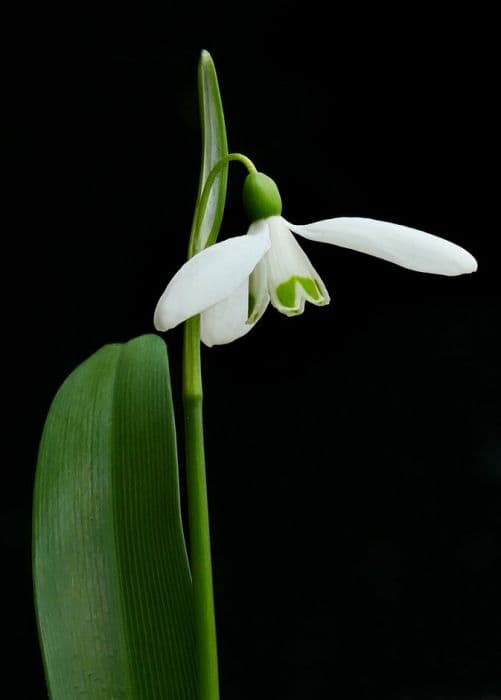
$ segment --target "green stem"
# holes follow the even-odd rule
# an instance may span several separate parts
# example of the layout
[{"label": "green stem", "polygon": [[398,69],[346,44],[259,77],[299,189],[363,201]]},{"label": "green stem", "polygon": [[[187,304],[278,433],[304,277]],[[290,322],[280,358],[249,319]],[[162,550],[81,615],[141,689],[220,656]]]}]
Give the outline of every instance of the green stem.
[{"label": "green stem", "polygon": [[185,421],[186,461],[191,563],[193,586],[196,645],[199,691],[198,700],[219,700],[217,647],[212,572],[208,507],[204,446],[202,403],[203,398],[201,374],[200,349],[200,316],[188,320],[185,325],[183,375],[183,394]]},{"label": "green stem", "polygon": [[[185,427],[186,464],[190,546],[190,558],[193,586],[196,647],[199,689],[198,700],[219,700],[218,661],[212,571],[204,441],[202,404],[203,400],[200,343],[200,315],[186,320],[185,327],[183,355],[183,395]],[[233,153],[219,160],[209,173],[198,202],[190,238],[188,257],[195,255],[202,247],[200,239],[201,223],[206,212],[211,190],[221,169],[230,161],[240,161],[251,173],[256,170],[252,162],[243,154]],[[217,239],[220,225],[216,223],[210,232],[206,245],[212,245]]]}]

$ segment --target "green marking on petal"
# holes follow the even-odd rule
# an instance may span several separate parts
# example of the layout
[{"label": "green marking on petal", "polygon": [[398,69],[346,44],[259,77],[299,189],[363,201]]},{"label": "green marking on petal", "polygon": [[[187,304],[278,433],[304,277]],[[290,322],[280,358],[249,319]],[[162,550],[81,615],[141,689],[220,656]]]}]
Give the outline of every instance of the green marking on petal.
[{"label": "green marking on petal", "polygon": [[256,298],[254,294],[250,293],[249,292],[248,299],[248,317],[250,318],[254,312],[256,307]]},{"label": "green marking on petal", "polygon": [[296,297],[295,286],[297,277],[293,275],[289,280],[285,282],[280,284],[276,289],[277,298],[282,305],[287,308],[294,308],[296,305],[295,301]]},{"label": "green marking on petal", "polygon": [[296,277],[296,279],[301,285],[305,291],[313,300],[318,301],[322,299],[322,294],[317,281],[310,278]]},{"label": "green marking on petal", "polygon": [[311,300],[315,302],[321,302],[324,298],[320,287],[317,281],[311,278],[309,278],[295,275],[285,282],[280,284],[276,289],[277,298],[282,305],[287,308],[293,309],[297,306],[296,301],[296,283],[300,284],[303,289]]}]

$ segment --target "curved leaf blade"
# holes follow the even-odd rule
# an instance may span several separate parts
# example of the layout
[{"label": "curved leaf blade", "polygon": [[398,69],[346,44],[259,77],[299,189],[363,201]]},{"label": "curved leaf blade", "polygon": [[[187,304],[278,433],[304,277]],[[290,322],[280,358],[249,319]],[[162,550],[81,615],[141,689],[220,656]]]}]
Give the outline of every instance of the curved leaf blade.
[{"label": "curved leaf blade", "polygon": [[192,594],[191,581],[180,514],[176,442],[166,345],[159,337],[148,334],[123,345],[105,346],[75,370],[62,385],[51,406],[42,438],[35,485],[33,546],[34,586],[40,637],[50,695],[54,700],[82,697],[91,700],[169,698],[193,700],[196,696]]}]

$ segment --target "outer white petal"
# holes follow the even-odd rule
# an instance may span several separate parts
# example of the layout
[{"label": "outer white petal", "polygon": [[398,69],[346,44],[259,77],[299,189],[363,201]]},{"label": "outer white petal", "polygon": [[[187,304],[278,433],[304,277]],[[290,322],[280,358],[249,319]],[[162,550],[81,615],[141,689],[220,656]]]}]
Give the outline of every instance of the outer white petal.
[{"label": "outer white petal", "polygon": [[227,297],[240,287],[270,247],[270,238],[266,221],[259,221],[251,226],[247,235],[232,238],[205,249],[186,262],[174,276],[163,293],[156,307],[154,318],[154,324],[157,330],[164,331],[174,327],[183,321],[208,309]]},{"label": "outer white petal", "polygon": [[424,272],[451,276],[474,272],[477,268],[477,262],[469,252],[457,245],[437,236],[404,226],[386,222],[363,218],[335,218],[301,226],[288,224],[293,232],[311,240],[334,244],[378,257],[409,269]]},{"label": "outer white petal", "polygon": [[201,316],[201,338],[205,345],[210,346],[229,343],[241,337],[250,331],[254,324],[247,324],[249,300],[249,282],[248,277],[243,284],[227,298],[204,311]]}]

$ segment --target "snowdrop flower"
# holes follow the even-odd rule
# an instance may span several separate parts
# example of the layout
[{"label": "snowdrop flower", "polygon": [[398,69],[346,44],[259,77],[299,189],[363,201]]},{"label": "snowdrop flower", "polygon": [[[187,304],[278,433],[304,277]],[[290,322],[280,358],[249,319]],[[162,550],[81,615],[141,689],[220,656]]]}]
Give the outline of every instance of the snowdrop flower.
[{"label": "snowdrop flower", "polygon": [[292,225],[281,216],[282,204],[278,188],[271,178],[258,171],[247,175],[243,192],[244,206],[252,222],[247,234],[229,239],[206,248],[186,262],[171,280],[157,304],[154,319],[156,330],[165,331],[195,315],[201,314],[201,339],[208,346],[228,343],[246,334],[261,317],[270,302],[279,311],[288,316],[302,314],[306,302],[321,306],[328,304],[330,300],[326,287],[293,234],[315,241],[332,244],[369,254],[415,271],[452,276],[473,272],[478,268],[475,258],[464,249],[440,237],[401,225],[364,218],[333,218],[305,225]]}]

